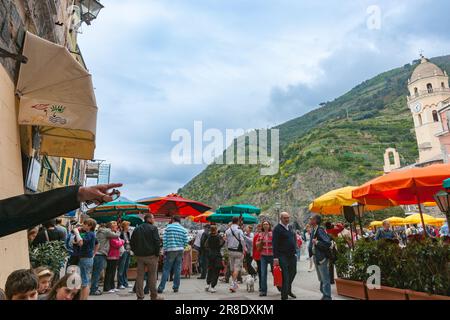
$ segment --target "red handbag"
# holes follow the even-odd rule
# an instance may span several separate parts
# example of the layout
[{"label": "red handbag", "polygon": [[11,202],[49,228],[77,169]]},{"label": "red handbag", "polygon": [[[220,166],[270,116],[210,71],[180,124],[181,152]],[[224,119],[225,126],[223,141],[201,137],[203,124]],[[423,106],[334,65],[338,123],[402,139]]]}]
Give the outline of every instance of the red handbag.
[{"label": "red handbag", "polygon": [[274,286],[279,287],[283,286],[282,285],[282,272],[280,266],[277,265],[273,267],[273,274],[274,282]]}]

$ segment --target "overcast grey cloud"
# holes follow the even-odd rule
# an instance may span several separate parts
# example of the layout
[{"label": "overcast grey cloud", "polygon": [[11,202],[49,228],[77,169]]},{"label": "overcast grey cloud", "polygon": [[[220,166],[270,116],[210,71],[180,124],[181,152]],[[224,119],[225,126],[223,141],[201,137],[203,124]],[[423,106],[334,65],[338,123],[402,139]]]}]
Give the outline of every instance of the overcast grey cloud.
[{"label": "overcast grey cloud", "polygon": [[[183,0],[155,1],[151,0],[104,0],[105,8],[90,27],[84,26],[79,41],[84,57],[93,76],[99,108],[96,158],[112,162],[112,180],[125,182],[124,194],[131,199],[174,192],[202,170],[205,165],[175,166],[170,159],[170,152],[175,143],[170,140],[171,134],[176,128],[185,128],[192,131],[194,121],[202,119],[204,128],[242,128],[246,129],[271,126],[301,115],[316,107],[321,102],[334,99],[359,83],[383,71],[406,64],[417,58],[420,48],[428,56],[449,54],[450,35],[446,32],[450,4],[444,1],[409,0],[397,1],[339,1]],[[366,24],[368,16],[366,10],[371,5],[378,5],[381,10],[381,29],[369,30]]]}]

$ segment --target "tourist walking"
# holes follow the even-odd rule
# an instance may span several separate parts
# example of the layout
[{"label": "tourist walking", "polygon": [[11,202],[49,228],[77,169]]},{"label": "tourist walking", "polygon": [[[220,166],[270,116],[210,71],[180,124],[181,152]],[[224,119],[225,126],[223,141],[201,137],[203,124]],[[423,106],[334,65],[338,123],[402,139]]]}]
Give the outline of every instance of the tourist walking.
[{"label": "tourist walking", "polygon": [[91,282],[90,295],[101,295],[102,291],[99,288],[99,283],[101,275],[107,266],[107,258],[109,253],[110,245],[110,240],[119,238],[120,233],[117,229],[117,221],[113,221],[106,224],[101,224],[98,229],[96,233],[96,237],[98,245],[98,248],[94,258],[93,264],[92,277]]},{"label": "tourist walking", "polygon": [[261,256],[260,265],[261,273],[260,288],[260,292],[259,296],[267,296],[267,266],[270,265],[271,273],[273,270],[273,248],[272,244],[273,240],[272,228],[269,221],[264,221],[262,224],[262,230],[258,238],[257,246],[260,250],[260,258]]},{"label": "tourist walking", "polygon": [[136,294],[138,300],[144,300],[144,286],[143,284],[144,280],[145,268],[148,269],[147,285],[150,291],[150,298],[153,300],[159,300],[156,287],[158,265],[160,250],[160,238],[158,228],[154,224],[154,218],[152,214],[146,214],[144,217],[144,223],[135,228],[131,236],[130,245],[131,249],[136,257],[137,263]]},{"label": "tourist walking", "polygon": [[207,251],[205,246],[206,242],[207,237],[208,238],[210,230],[210,225],[206,224],[202,233],[201,232],[200,242],[199,261],[201,268],[201,273],[200,277],[197,278],[200,279],[206,279],[206,277],[208,270],[208,256]]},{"label": "tourist walking", "polygon": [[223,267],[222,260],[221,249],[225,242],[223,238],[218,234],[217,225],[212,225],[210,229],[209,234],[205,242],[205,248],[208,261],[208,265],[207,280],[206,278],[207,285],[205,291],[215,293],[220,271]]},{"label": "tourist walking", "polygon": [[120,238],[124,241],[124,245],[122,253],[119,260],[117,280],[117,289],[123,289],[128,288],[129,284],[128,283],[127,273],[130,261],[131,255],[131,249],[130,245],[131,233],[129,228],[130,222],[124,220],[121,224],[121,229]]},{"label": "tourist walking", "polygon": [[280,215],[280,223],[273,229],[272,236],[272,241],[274,261],[274,265],[279,265],[281,269],[283,278],[281,292],[281,300],[287,300],[289,296],[293,298],[297,298],[292,291],[292,284],[297,272],[296,249],[296,237],[295,232],[289,224],[290,216],[288,212],[282,212]]},{"label": "tourist walking", "polygon": [[242,269],[243,265],[244,252],[245,246],[244,234],[238,225],[239,221],[239,217],[233,217],[231,226],[225,231],[227,248],[229,253],[229,262],[231,277],[230,282],[230,286],[229,290],[232,292],[236,292],[238,288],[237,280],[239,273]]},{"label": "tourist walking", "polygon": [[[205,226],[203,229],[198,230],[195,236],[193,246],[193,250],[196,251],[197,255],[197,258],[198,272],[201,274],[202,270],[201,253],[201,238],[204,231]],[[201,278],[201,276],[200,274],[199,278]]]},{"label": "tourist walking", "polygon": [[310,272],[314,271],[314,266],[313,261],[311,257],[309,257],[308,251],[310,240],[311,242],[311,227],[310,223],[308,223],[305,228],[304,233],[304,240],[306,244],[306,251],[307,259],[309,262],[308,272]]},{"label": "tourist walking", "polygon": [[259,292],[261,292],[262,285],[261,284],[261,252],[262,248],[261,245],[257,246],[259,240],[262,229],[262,224],[258,224],[256,228],[256,232],[253,239],[253,251],[252,249],[253,256],[253,260],[255,260],[257,264],[258,283],[259,287]]},{"label": "tourist walking", "polygon": [[163,272],[161,280],[158,289],[158,293],[162,293],[164,291],[166,283],[170,275],[170,271],[174,268],[173,290],[175,293],[179,291],[181,274],[182,260],[184,249],[188,244],[188,235],[187,230],[179,224],[181,220],[179,216],[174,216],[172,223],[167,226],[163,235],[163,249],[164,253]]},{"label": "tourist walking", "polygon": [[331,289],[329,269],[329,255],[331,244],[331,240],[329,236],[324,229],[320,226],[321,222],[321,217],[318,215],[314,215],[310,221],[311,221],[312,232],[311,241],[309,245],[309,254],[313,259],[320,284],[320,291],[323,295],[321,300],[331,300]]},{"label": "tourist walking", "polygon": [[254,235],[252,231],[253,231],[253,227],[249,225],[245,229],[244,237],[246,246],[245,254],[244,259],[245,267],[249,275],[253,277],[255,277],[257,273],[257,271],[253,268],[252,264],[253,258],[253,241]]}]

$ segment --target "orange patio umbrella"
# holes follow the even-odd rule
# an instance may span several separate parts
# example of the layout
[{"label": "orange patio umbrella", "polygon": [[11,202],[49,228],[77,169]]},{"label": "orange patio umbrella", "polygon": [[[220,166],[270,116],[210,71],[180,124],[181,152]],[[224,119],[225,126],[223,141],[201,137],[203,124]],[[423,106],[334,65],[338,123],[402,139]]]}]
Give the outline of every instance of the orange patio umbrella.
[{"label": "orange patio umbrella", "polygon": [[360,202],[365,204],[376,205],[388,199],[400,205],[408,205],[415,204],[419,206],[419,212],[421,216],[422,224],[425,225],[420,204],[434,201],[433,195],[442,189],[442,181],[450,177],[450,164],[438,164],[420,168],[416,167],[412,168],[395,171],[389,173],[371,180],[365,183],[352,191],[352,196]]},{"label": "orange patio umbrella", "polygon": [[212,211],[208,211],[200,215],[196,216],[189,216],[188,218],[192,221],[198,223],[208,223],[210,222],[205,219],[212,214],[214,213]]}]

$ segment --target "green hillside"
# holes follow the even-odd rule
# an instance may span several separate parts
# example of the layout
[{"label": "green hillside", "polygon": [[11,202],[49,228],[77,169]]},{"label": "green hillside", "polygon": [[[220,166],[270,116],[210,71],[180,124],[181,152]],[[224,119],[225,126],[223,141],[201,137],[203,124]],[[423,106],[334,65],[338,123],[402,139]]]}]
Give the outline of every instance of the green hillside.
[{"label": "green hillside", "polygon": [[[417,62],[381,74],[360,84],[342,96],[302,116],[277,126],[280,131],[280,172],[273,176],[261,176],[257,165],[211,165],[193,179],[179,191],[183,196],[196,199],[215,206],[234,203],[250,203],[260,206],[266,216],[275,213],[274,204],[280,202],[283,208],[290,211],[299,217],[306,212],[308,203],[315,197],[334,188],[349,185],[358,185],[373,177],[383,173],[383,155],[386,148],[394,146],[400,154],[402,165],[415,163],[418,153],[411,115],[406,103],[407,82]],[[450,55],[431,59],[431,61],[450,73]]]}]

